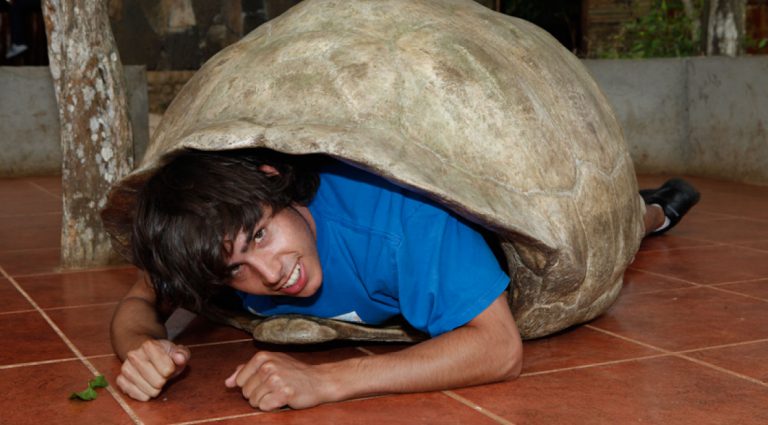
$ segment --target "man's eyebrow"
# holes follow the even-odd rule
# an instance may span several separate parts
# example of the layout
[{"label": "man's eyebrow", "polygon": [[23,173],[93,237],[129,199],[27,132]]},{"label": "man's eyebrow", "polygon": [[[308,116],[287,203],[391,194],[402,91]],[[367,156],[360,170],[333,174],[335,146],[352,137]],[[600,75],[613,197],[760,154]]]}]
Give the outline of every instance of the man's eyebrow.
[{"label": "man's eyebrow", "polygon": [[[245,241],[240,250],[239,249],[240,253],[246,253],[250,244],[251,238],[252,240],[254,233],[255,235],[256,230],[251,231],[253,232],[248,233],[245,237]],[[236,243],[237,242],[233,241],[233,248]],[[257,226],[254,226],[254,230],[255,229],[257,228],[258,224],[257,222]]]}]

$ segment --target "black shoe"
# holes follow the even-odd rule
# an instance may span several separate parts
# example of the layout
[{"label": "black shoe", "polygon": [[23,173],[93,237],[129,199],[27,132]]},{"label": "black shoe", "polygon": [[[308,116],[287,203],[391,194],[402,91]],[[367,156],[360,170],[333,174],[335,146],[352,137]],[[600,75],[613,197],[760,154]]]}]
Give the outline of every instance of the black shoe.
[{"label": "black shoe", "polygon": [[664,233],[674,227],[681,219],[700,199],[700,194],[694,187],[684,180],[675,178],[677,179],[670,179],[657,189],[649,189],[641,190],[640,193],[646,205],[659,204],[662,208],[665,215],[670,221],[669,225],[662,229],[651,232],[654,235],[659,235]]}]

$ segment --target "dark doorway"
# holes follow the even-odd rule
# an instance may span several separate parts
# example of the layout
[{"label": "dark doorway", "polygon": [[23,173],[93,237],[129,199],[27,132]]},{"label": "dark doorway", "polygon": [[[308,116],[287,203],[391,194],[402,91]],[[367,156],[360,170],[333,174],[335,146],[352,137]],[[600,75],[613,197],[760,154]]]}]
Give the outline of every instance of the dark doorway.
[{"label": "dark doorway", "polygon": [[503,13],[527,20],[546,30],[568,49],[577,54],[581,53],[582,45],[582,0],[501,0],[500,8]]}]

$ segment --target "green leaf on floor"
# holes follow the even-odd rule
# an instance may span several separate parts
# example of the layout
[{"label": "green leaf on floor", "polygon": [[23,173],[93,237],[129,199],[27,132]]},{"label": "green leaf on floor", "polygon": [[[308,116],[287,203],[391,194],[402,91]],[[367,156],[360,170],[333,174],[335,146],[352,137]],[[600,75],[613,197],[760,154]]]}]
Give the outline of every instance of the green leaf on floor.
[{"label": "green leaf on floor", "polygon": [[88,388],[82,391],[78,392],[74,392],[70,394],[69,399],[76,399],[86,401],[90,401],[95,399],[98,397],[98,393],[94,389],[99,388],[107,387],[108,383],[103,375],[98,375],[93,379],[88,382]]},{"label": "green leaf on floor", "polygon": [[103,375],[99,375],[92,379],[89,383],[89,387],[94,388],[103,388],[108,386],[108,383],[106,379]]}]

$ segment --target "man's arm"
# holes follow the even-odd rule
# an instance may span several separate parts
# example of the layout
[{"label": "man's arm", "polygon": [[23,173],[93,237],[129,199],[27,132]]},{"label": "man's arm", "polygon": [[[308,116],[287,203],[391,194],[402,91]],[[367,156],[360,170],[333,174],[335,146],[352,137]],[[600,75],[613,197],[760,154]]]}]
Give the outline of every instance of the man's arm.
[{"label": "man's arm", "polygon": [[139,279],[117,306],[111,324],[111,338],[114,351],[123,362],[121,372],[116,381],[121,390],[136,400],[146,401],[158,395],[167,380],[179,374],[184,368],[190,357],[188,348],[168,342],[166,331],[155,305],[156,296],[153,289],[145,279]]},{"label": "man's arm", "polygon": [[305,408],[328,402],[381,394],[432,391],[493,382],[518,377],[522,366],[522,342],[503,293],[482,313],[466,325],[398,352],[381,355],[344,360],[340,362],[310,366],[281,353],[260,352],[228,378],[225,384],[229,387],[239,386],[251,405],[263,410],[272,410],[288,405],[294,408]]}]

